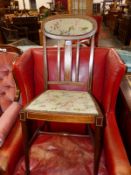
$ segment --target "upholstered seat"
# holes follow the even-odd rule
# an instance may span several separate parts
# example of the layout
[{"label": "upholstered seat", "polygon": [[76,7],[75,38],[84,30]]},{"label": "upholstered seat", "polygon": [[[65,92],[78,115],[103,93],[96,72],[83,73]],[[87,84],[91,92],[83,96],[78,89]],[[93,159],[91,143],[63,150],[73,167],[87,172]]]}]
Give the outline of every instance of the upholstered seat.
[{"label": "upholstered seat", "polygon": [[28,110],[32,110],[46,112],[57,112],[62,113],[60,112],[70,113],[83,114],[87,114],[89,113],[94,115],[98,115],[98,112],[92,100],[92,98],[88,92],[76,91],[71,91],[59,90],[61,91],[55,90],[49,90],[47,91],[41,95],[33,102],[27,107]]}]

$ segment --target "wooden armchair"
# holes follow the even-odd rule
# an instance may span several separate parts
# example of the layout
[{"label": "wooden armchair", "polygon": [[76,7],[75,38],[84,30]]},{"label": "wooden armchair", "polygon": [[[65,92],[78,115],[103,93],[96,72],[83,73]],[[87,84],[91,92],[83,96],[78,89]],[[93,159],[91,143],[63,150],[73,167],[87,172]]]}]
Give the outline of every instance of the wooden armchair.
[{"label": "wooden armchair", "polygon": [[8,44],[17,40],[21,38],[28,38],[28,31],[27,27],[22,26],[20,27],[17,26],[12,24],[10,21],[4,20],[0,20],[0,30],[2,35],[2,39],[4,43],[4,44]]},{"label": "wooden armchair", "polygon": [[19,35],[18,30],[14,29],[12,29],[4,27],[0,27],[1,32],[4,43],[4,44],[8,44],[15,41],[19,39]]},{"label": "wooden armchair", "polygon": [[20,28],[24,27],[27,28],[28,32],[28,39],[34,42],[39,44],[39,31],[38,31],[40,27],[40,25],[38,21],[38,17],[36,16],[30,16],[26,17],[20,16],[22,17],[15,17],[11,20],[13,20],[13,25],[14,25]]}]

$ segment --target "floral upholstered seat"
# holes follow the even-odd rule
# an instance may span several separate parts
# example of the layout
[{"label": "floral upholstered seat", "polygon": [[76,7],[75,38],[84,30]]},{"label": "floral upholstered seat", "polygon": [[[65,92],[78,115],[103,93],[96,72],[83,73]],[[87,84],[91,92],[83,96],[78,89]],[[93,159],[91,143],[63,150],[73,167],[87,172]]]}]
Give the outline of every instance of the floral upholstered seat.
[{"label": "floral upholstered seat", "polygon": [[74,113],[78,113],[85,114],[90,113],[96,115],[98,114],[96,107],[92,101],[92,99],[89,93],[87,92],[74,91],[56,90],[47,90],[47,91],[43,93],[34,101],[26,108],[29,110],[40,111],[57,112]]}]

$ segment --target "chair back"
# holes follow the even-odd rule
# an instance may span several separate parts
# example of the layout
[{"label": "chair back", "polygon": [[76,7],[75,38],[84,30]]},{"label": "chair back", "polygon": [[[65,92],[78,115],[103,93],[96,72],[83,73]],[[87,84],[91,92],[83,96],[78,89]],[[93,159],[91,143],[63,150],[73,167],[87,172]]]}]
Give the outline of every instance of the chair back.
[{"label": "chair back", "polygon": [[[91,44],[90,48],[89,65],[89,79],[87,85],[88,85],[87,90],[91,92],[92,86],[92,73],[93,69],[94,49],[94,36],[96,32],[97,28],[97,24],[95,20],[93,18],[89,17],[78,16],[68,15],[63,15],[59,16],[56,16],[52,18],[48,18],[44,23],[44,72],[44,76],[45,90],[48,89],[48,85],[51,84],[76,85],[74,86],[79,85],[77,86],[83,85],[83,83],[79,81],[79,71],[80,57],[80,53],[81,43],[86,41],[84,40],[89,40]],[[57,59],[56,70],[54,67],[54,69],[57,73],[57,79],[52,81],[49,81],[48,69],[47,46],[47,38],[55,39],[57,43]],[[74,63],[75,62],[75,73],[76,74],[72,75],[72,71]],[[64,71],[63,75],[60,71]],[[75,54],[75,59],[73,59],[74,55]],[[74,53],[75,49],[76,53]],[[53,69],[52,72],[53,74]]]}]

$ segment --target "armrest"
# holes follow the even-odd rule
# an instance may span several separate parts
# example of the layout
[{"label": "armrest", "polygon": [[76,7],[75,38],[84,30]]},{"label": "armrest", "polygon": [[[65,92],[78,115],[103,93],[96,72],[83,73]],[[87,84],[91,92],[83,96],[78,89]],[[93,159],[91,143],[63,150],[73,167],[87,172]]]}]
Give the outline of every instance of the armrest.
[{"label": "armrest", "polygon": [[102,102],[104,109],[106,112],[113,111],[115,110],[116,100],[120,84],[121,81],[123,76],[124,76],[126,69],[125,65],[121,60],[119,56],[115,50],[114,49],[110,49],[106,59],[104,79],[103,91],[102,96],[103,96],[102,101]]},{"label": "armrest", "polygon": [[33,99],[35,92],[34,94],[35,89],[34,91],[35,86],[34,81],[34,62],[32,52],[30,48],[29,50],[24,53],[20,56],[19,60],[17,60],[13,66],[13,73],[17,84],[21,92],[22,101],[23,105],[27,104],[29,102]]},{"label": "armrest", "polygon": [[0,49],[1,53],[3,49],[3,52],[9,53],[8,52],[10,53],[8,54],[15,54],[14,58],[15,56],[16,55],[16,57],[16,59],[18,55],[19,57],[22,53],[22,50],[12,45],[7,44],[9,45],[5,44],[0,44]]},{"label": "armrest", "polygon": [[17,102],[13,102],[6,110],[1,116],[0,119],[0,147],[2,147],[2,145],[3,145],[6,138],[10,132],[10,131],[14,124],[18,116],[19,112],[21,108],[21,105]]},{"label": "armrest", "polygon": [[122,141],[119,131],[116,121],[114,113],[108,113],[106,117],[107,121],[106,122],[105,134],[104,139],[104,147],[106,160],[109,172],[109,174],[114,175],[127,175],[131,174],[131,167],[127,157],[127,155],[124,147]]},{"label": "armrest", "polygon": [[0,150],[0,174],[2,175],[13,174],[15,168],[20,158],[23,153],[23,142],[22,135],[21,124],[18,119],[17,121],[16,119],[16,121],[11,130],[10,133],[6,139],[4,144]]}]

